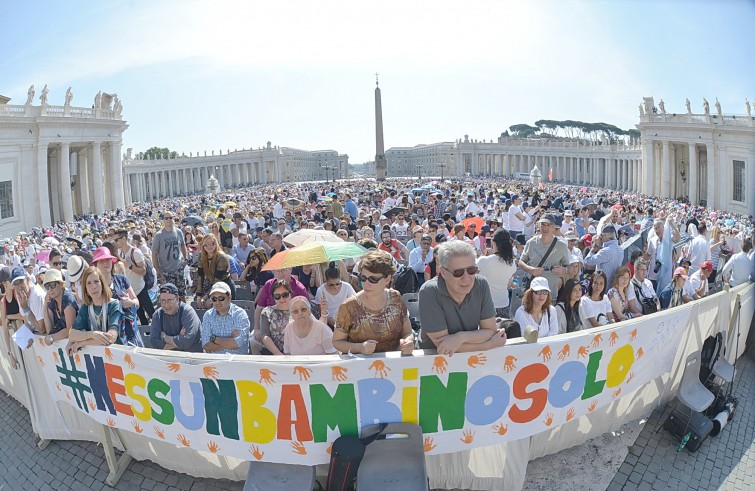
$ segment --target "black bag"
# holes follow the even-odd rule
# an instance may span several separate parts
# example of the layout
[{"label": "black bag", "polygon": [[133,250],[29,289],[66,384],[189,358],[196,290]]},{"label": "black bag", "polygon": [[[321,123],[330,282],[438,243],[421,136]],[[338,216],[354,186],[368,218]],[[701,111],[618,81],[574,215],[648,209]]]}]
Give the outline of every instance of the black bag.
[{"label": "black bag", "polygon": [[387,428],[387,424],[382,424],[379,431],[373,435],[363,439],[358,438],[354,436],[341,436],[335,440],[332,447],[327,484],[327,491],[352,491],[353,489],[359,466],[364,456],[367,445],[380,438],[384,438],[383,431]]},{"label": "black bag", "polygon": [[642,295],[642,289],[640,285],[639,286],[635,280],[636,279],[632,279],[632,283],[635,291],[635,295],[637,299],[641,306],[642,312],[645,315],[656,313],[658,311],[656,303],[654,297],[646,297]]},{"label": "black bag", "polygon": [[[144,275],[144,280],[145,284],[144,289],[148,290],[152,289],[155,283],[155,276],[152,261],[148,259],[146,255],[143,255],[144,259],[145,267],[146,271]],[[134,258],[134,253],[135,249],[132,247],[130,260],[133,265],[136,265]]]},{"label": "black bag", "polygon": [[699,374],[700,380],[704,385],[709,377],[713,366],[722,352],[723,346],[723,336],[720,332],[713,336],[709,336],[704,342],[701,352],[701,361]]},{"label": "black bag", "polygon": [[393,283],[393,288],[401,294],[412,293],[416,293],[419,288],[419,281],[416,272],[411,267],[403,266],[394,274]]},{"label": "black bag", "polygon": [[664,423],[664,429],[673,435],[681,439],[685,436],[685,431],[691,434],[685,446],[685,448],[691,452],[696,452],[699,448],[705,438],[707,438],[713,428],[713,422],[701,413],[693,412],[688,413],[689,409],[675,408]]}]

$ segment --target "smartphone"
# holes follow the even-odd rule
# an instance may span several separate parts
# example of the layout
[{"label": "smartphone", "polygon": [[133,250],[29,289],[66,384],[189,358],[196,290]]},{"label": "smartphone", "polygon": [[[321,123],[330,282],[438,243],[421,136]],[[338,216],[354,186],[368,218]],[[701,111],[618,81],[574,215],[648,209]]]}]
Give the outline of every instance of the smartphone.
[{"label": "smartphone", "polygon": [[486,246],[487,248],[491,248],[491,238],[486,238],[485,240]]}]

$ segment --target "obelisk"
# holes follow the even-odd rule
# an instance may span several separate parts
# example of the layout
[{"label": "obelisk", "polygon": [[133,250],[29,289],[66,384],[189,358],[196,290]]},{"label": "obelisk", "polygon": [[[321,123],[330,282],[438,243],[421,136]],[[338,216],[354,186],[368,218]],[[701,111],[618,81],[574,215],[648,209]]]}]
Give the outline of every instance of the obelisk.
[{"label": "obelisk", "polygon": [[375,165],[377,181],[385,181],[386,177],[386,165],[384,145],[382,116],[381,95],[378,79],[377,80],[378,75],[376,72],[375,107],[376,139],[376,146]]}]

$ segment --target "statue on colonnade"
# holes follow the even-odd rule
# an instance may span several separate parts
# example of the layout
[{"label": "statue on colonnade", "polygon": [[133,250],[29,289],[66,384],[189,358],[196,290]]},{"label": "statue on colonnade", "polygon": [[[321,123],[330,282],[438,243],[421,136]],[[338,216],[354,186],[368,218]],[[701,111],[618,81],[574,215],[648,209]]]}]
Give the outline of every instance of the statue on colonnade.
[{"label": "statue on colonnade", "polygon": [[27,99],[25,105],[31,105],[35,94],[35,86],[32,84],[29,88],[27,94]]},{"label": "statue on colonnade", "polygon": [[659,102],[659,106],[661,114],[666,114],[665,104],[663,100],[661,99]]},{"label": "statue on colonnade", "polygon": [[94,105],[96,109],[100,109],[101,107],[102,97],[102,93],[100,90],[96,95],[94,101]]},{"label": "statue on colonnade", "polygon": [[47,105],[48,103],[48,96],[49,90],[47,84],[45,84],[40,94],[39,100],[42,105]]},{"label": "statue on colonnade", "polygon": [[689,99],[687,97],[685,103],[687,114],[691,114],[691,104]]},{"label": "statue on colonnade", "polygon": [[722,117],[722,111],[720,103],[717,97],[716,98],[715,106],[716,108],[718,117]]},{"label": "statue on colonnade", "polygon": [[638,106],[639,108],[640,117],[643,117],[645,114],[642,103]]},{"label": "statue on colonnade", "polygon": [[73,99],[72,89],[69,85],[69,87],[66,92],[64,105],[66,106],[70,106],[71,104],[72,99]]},{"label": "statue on colonnade", "polygon": [[705,115],[708,116],[710,115],[710,111],[709,104],[706,98],[704,98],[703,106],[704,112]]},{"label": "statue on colonnade", "polygon": [[751,106],[750,102],[746,97],[746,101],[745,105],[748,117],[750,118],[752,117],[751,110]]}]

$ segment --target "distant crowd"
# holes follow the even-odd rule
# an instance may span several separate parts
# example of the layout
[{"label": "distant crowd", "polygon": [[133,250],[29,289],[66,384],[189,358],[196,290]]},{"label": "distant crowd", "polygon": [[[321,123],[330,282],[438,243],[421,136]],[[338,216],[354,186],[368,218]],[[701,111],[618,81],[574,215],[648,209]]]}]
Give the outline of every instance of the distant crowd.
[{"label": "distant crowd", "polygon": [[[410,354],[415,348],[436,349],[440,354],[491,349],[505,345],[508,338],[524,336],[529,340],[624,321],[703,298],[723,285],[735,286],[755,279],[752,218],[659,198],[549,182],[533,185],[525,181],[490,178],[443,180],[392,179],[381,183],[367,180],[249,187],[213,195],[186,196],[154,201],[29,231],[4,240],[0,253],[0,321],[9,361],[17,367],[17,353],[10,343],[10,333],[25,326],[49,344],[66,339],[69,353],[88,345],[117,344],[194,352],[282,355],[346,353],[363,354],[392,351]],[[318,242],[318,249],[305,250],[309,242]]]}]

